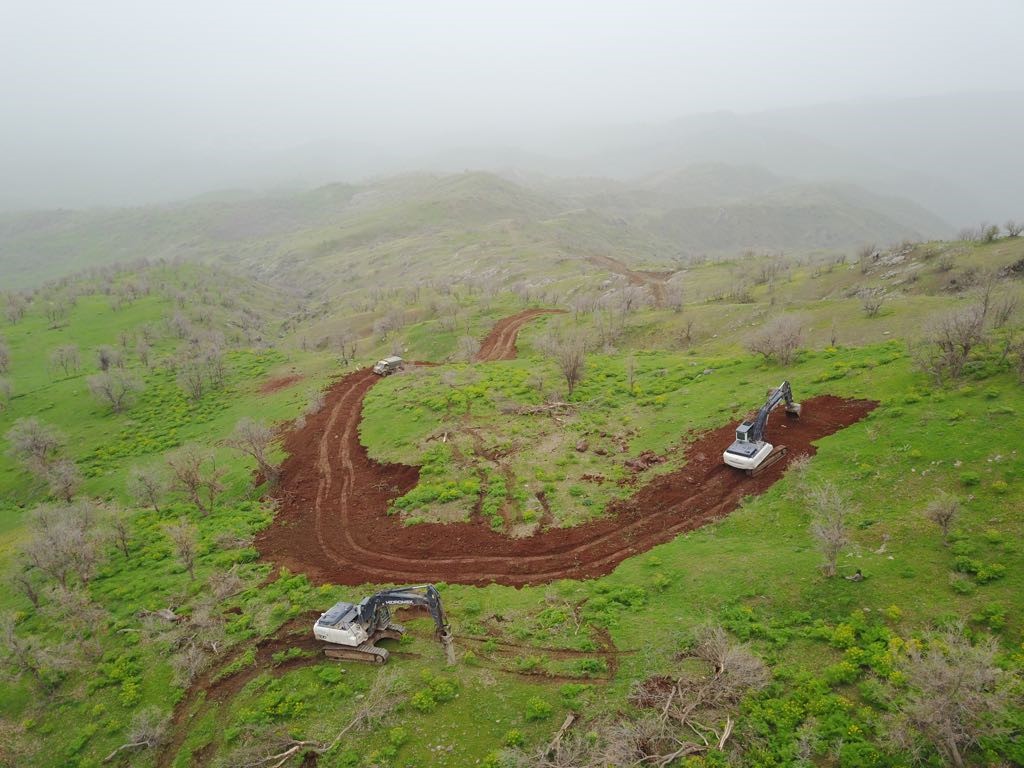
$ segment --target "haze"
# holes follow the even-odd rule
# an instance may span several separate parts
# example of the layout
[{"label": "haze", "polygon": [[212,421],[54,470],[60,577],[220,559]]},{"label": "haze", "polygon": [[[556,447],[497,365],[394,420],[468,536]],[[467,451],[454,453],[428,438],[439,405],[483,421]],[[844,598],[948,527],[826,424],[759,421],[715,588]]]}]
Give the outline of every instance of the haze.
[{"label": "haze", "polygon": [[[506,166],[534,172],[620,174],[652,172],[663,161],[628,167],[605,161],[615,149],[643,143],[654,126],[671,126],[685,116],[724,110],[755,118],[758,129],[793,130],[815,122],[775,108],[838,102],[853,112],[810,135],[848,155],[879,155],[879,165],[945,179],[957,189],[967,188],[972,168],[987,178],[1009,163],[1005,189],[1018,187],[1011,132],[971,160],[959,140],[982,143],[991,120],[943,99],[967,92],[1015,112],[997,124],[1018,119],[1024,5],[1017,0],[938,2],[934,0],[766,3],[750,0],[709,3],[433,3],[105,2],[85,3],[7,1],[1,33],[0,206],[9,209],[142,203],[172,199],[226,187],[314,183],[432,167]],[[921,136],[917,125],[897,144],[885,144],[883,125],[899,130],[876,105],[927,96],[925,112],[942,114],[941,141],[920,157],[906,156]],[[948,218],[1003,212],[971,191],[972,204],[923,200]],[[868,114],[877,116],[874,144],[858,129],[841,141],[833,137]],[[915,191],[885,181],[880,171],[875,188],[905,194]],[[968,166],[949,174],[931,158]],[[992,199],[1005,201],[1002,185]]]}]

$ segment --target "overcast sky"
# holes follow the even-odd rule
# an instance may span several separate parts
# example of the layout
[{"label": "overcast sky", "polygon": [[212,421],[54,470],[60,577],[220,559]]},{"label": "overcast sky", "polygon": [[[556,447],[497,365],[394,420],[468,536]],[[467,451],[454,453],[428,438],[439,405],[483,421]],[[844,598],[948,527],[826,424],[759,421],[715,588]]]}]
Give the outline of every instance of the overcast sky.
[{"label": "overcast sky", "polygon": [[738,0],[655,2],[448,2],[326,2],[93,0],[87,3],[45,0],[2,0],[0,7],[0,203],[62,204],[62,190],[76,188],[75,203],[97,168],[107,166],[126,196],[133,194],[128,169],[155,174],[169,162],[179,169],[215,162],[216,157],[279,150],[315,141],[344,139],[388,148],[400,143],[509,143],[571,126],[659,122],[690,113],[724,109],[745,112],[790,105],[975,90],[1017,90],[1024,67],[1020,41],[1024,20],[1023,0]]}]

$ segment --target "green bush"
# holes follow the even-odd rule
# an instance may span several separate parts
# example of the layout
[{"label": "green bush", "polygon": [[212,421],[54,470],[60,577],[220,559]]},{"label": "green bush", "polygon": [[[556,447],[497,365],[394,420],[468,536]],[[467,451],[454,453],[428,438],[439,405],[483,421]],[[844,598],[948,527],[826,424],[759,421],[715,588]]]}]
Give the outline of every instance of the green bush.
[{"label": "green bush", "polygon": [[527,701],[524,717],[528,721],[537,721],[549,718],[553,711],[552,705],[546,701],[538,697],[533,697]]}]

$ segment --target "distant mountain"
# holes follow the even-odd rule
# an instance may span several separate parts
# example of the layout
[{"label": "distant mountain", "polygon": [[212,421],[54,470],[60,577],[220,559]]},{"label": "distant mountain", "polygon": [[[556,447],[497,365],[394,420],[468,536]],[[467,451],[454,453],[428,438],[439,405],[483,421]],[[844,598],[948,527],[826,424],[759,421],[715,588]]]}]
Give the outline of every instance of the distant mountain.
[{"label": "distant mountain", "polygon": [[552,276],[574,264],[592,270],[595,256],[615,259],[629,265],[665,266],[678,256],[701,252],[732,253],[742,249],[808,250],[852,247],[869,241],[882,243],[940,235],[945,224],[909,201],[878,196],[852,185],[799,183],[754,166],[704,164],[630,183],[608,179],[548,179],[519,174],[512,178],[478,172],[449,175],[410,174],[359,184],[332,184],[309,191],[260,196],[234,192],[207,195],[172,205],[0,215],[0,264],[8,286],[28,285],[84,267],[138,258],[182,258],[233,263],[259,278],[337,295],[370,285],[430,280],[452,275],[477,276],[498,283]]}]

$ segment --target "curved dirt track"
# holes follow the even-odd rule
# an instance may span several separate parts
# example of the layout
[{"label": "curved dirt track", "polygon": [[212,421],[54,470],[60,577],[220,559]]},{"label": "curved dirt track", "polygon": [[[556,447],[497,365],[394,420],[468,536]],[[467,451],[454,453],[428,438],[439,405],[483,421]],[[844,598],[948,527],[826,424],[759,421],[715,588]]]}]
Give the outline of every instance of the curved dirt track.
[{"label": "curved dirt track", "polygon": [[360,584],[438,581],[481,585],[493,582],[517,586],[544,583],[563,578],[592,578],[609,572],[621,561],[729,513],[743,496],[761,493],[780,477],[791,457],[816,452],[812,442],[862,419],[876,404],[822,396],[805,401],[802,417],[794,420],[773,416],[772,439],[789,447],[790,456],[754,479],[721,464],[721,451],[733,440],[733,422],[701,435],[688,448],[685,468],[654,479],[628,500],[611,505],[606,518],[571,528],[549,528],[527,538],[511,539],[493,531],[484,521],[403,526],[399,518],[386,516],[387,502],[409,491],[418,482],[418,469],[410,466],[377,463],[369,458],[358,437],[364,394],[379,379],[366,369],[350,373],[328,390],[325,408],[283,439],[287,454],[277,495],[282,505],[272,525],[256,538],[262,557],[308,576],[316,583]]},{"label": "curved dirt track", "polygon": [[480,348],[474,359],[478,362],[486,362],[502,360],[510,360],[516,358],[516,342],[519,331],[526,323],[543,314],[561,313],[565,310],[553,309],[529,309],[499,321],[481,344]]}]

